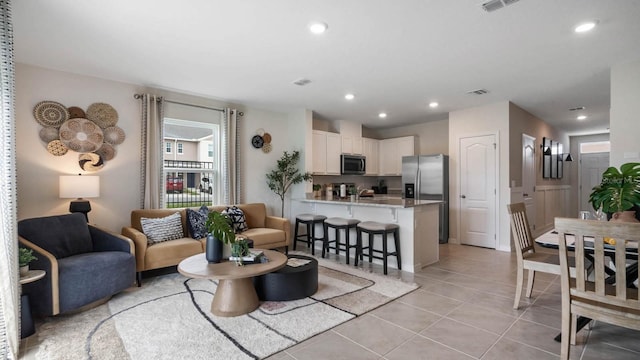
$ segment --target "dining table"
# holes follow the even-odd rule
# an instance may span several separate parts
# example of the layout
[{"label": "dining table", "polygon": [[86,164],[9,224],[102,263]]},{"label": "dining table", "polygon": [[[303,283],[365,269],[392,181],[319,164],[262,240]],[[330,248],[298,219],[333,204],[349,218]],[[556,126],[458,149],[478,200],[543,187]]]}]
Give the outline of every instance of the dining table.
[{"label": "dining table", "polygon": [[[559,238],[558,233],[554,228],[535,238],[536,244],[542,247],[554,249],[559,249]],[[615,250],[613,246],[606,244],[604,246],[605,253],[611,252],[611,264],[605,264],[605,273],[610,276],[605,281],[610,284],[615,284],[615,274],[616,270],[615,257]],[[626,286],[632,288],[638,288],[638,279],[632,275],[638,273],[638,261],[625,265],[627,276],[627,282]],[[625,243],[625,251],[627,259],[637,260],[638,248],[638,242],[634,242],[630,241]],[[593,252],[593,245],[588,246],[588,237],[585,235],[585,258],[593,264],[594,260],[592,256]],[[577,320],[577,332],[589,323],[591,319],[580,316]],[[568,234],[566,238],[567,249],[572,252],[574,249],[575,238]],[[558,342],[561,342],[561,334],[559,334],[553,339]]]}]

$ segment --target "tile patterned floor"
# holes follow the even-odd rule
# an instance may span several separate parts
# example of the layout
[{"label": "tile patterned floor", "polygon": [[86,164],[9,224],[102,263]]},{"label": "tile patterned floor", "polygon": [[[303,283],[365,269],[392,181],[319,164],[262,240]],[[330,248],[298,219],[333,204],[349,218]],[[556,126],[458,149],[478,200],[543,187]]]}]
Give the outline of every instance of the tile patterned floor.
[{"label": "tile patterned floor", "polygon": [[[415,274],[390,270],[389,275],[420,284],[421,288],[371,312],[336,327],[270,357],[271,360],[316,359],[518,359],[559,359],[560,344],[552,340],[560,331],[560,288],[557,275],[537,274],[532,298],[522,298],[519,311],[512,308],[515,285],[515,257],[508,253],[476,247],[444,244],[440,248],[440,262]],[[572,359],[640,359],[640,332],[598,322],[590,330],[585,329],[578,333],[578,345],[572,347]],[[35,336],[21,341],[21,359],[36,359],[35,354],[38,344]],[[365,267],[382,274],[381,266],[364,263]],[[334,260],[344,262],[344,258],[331,255]]]}]

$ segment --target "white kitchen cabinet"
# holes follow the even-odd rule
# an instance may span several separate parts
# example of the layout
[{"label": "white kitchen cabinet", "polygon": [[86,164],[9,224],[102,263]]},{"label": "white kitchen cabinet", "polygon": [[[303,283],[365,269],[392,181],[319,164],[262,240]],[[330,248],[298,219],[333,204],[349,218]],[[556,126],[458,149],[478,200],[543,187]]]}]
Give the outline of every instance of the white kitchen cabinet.
[{"label": "white kitchen cabinet", "polygon": [[362,138],[363,151],[362,152],[366,159],[366,175],[378,175],[379,171],[379,154],[378,145],[379,141],[375,139]]},{"label": "white kitchen cabinet", "polygon": [[402,167],[402,157],[415,155],[415,136],[406,136],[408,137],[403,137],[379,140],[379,175],[392,175],[394,176],[401,175]]},{"label": "white kitchen cabinet", "polygon": [[330,175],[340,175],[340,169],[341,136],[338,134],[315,130],[314,129],[312,140],[313,162],[312,171],[315,174]]},{"label": "white kitchen cabinet", "polygon": [[341,148],[343,154],[354,154],[359,155],[363,154],[363,147],[362,138],[346,135],[341,135]]}]

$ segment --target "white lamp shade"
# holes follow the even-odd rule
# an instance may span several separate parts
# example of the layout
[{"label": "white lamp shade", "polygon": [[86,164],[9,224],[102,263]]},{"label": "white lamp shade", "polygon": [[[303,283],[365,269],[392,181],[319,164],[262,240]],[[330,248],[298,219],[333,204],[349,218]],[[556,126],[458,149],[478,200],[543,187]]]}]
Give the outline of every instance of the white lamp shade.
[{"label": "white lamp shade", "polygon": [[59,178],[59,198],[94,198],[100,196],[100,180],[99,176],[66,175],[61,175]]}]

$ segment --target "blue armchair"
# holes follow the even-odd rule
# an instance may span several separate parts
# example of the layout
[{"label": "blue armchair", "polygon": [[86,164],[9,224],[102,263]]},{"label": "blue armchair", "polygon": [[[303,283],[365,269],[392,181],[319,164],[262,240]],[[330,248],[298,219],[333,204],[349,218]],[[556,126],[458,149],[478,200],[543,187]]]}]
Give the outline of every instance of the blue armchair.
[{"label": "blue armchair", "polygon": [[38,316],[46,316],[55,315],[77,309],[109,297],[133,285],[135,281],[135,265],[134,246],[131,239],[88,225],[83,214],[74,213],[65,215],[25,219],[18,222],[18,230],[20,246],[32,249],[37,259],[30,264],[30,268],[46,270],[46,274],[43,279],[23,286],[23,293],[29,295],[33,313]]}]

